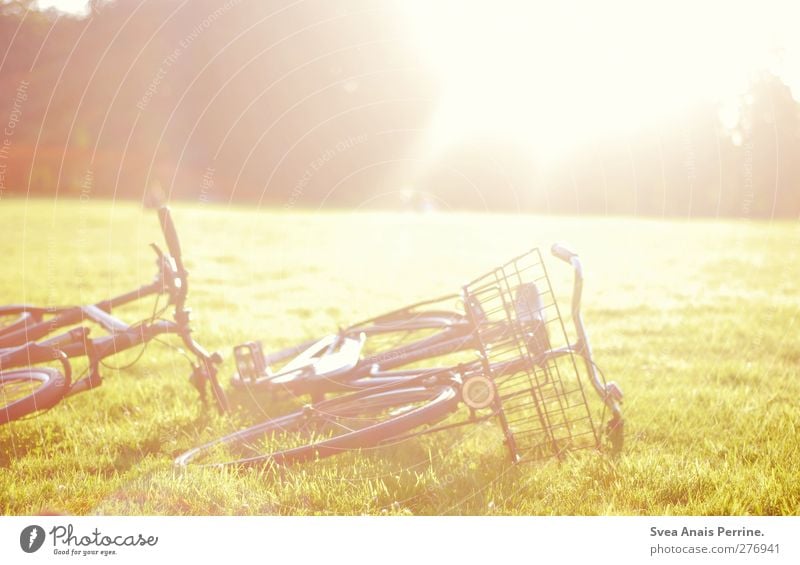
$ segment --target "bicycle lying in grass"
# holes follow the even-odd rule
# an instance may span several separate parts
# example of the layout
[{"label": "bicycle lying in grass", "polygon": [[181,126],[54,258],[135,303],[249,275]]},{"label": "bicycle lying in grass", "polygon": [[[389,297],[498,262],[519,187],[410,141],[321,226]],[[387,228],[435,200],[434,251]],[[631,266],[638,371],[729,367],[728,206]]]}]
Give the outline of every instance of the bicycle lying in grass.
[{"label": "bicycle lying in grass", "polygon": [[383,371],[453,354],[474,348],[476,344],[472,326],[466,314],[445,309],[445,305],[457,302],[460,295],[450,295],[421,302],[351,325],[335,334],[312,340],[265,355],[259,342],[251,342],[234,347],[237,372],[231,380],[234,387],[278,392],[285,391],[293,395],[310,395],[313,400],[322,400],[325,394],[374,386],[378,381],[378,374]]},{"label": "bicycle lying in grass", "polygon": [[[169,254],[165,254],[156,244],[151,244],[157,256],[158,271],[153,282],[132,291],[93,305],[56,308],[44,308],[26,305],[0,306],[0,424],[16,420],[35,412],[51,408],[66,396],[94,388],[101,384],[100,365],[105,358],[149,342],[167,334],[177,335],[193,356],[191,380],[205,402],[207,386],[211,388],[212,395],[221,412],[227,409],[226,398],[217,378],[217,366],[221,361],[219,354],[208,352],[191,337],[190,312],[185,305],[188,289],[188,273],[183,264],[180,244],[169,209],[163,206],[159,211],[159,217]],[[131,325],[113,316],[113,309],[153,295],[157,296],[151,317]],[[89,364],[86,376],[73,381],[69,358],[87,356]],[[47,338],[59,330],[80,324],[90,320],[106,330],[108,335],[93,339],[89,339],[89,327],[75,327],[57,335]],[[160,318],[170,305],[174,306],[173,321]],[[168,295],[166,306],[158,308],[160,295]],[[59,362],[63,370],[40,365]]]},{"label": "bicycle lying in grass", "polygon": [[[316,392],[355,389],[350,393],[317,402],[187,451],[176,459],[177,466],[209,466],[298,463],[358,449],[370,448],[401,441],[411,437],[493,419],[498,420],[512,461],[517,462],[551,456],[561,457],[567,451],[610,443],[611,452],[619,452],[623,444],[622,393],[616,383],[606,383],[595,363],[581,315],[582,265],[576,254],[556,244],[552,254],[574,267],[572,315],[578,339],[570,344],[539,250],[533,250],[492,271],[463,287],[464,316],[448,316],[458,337],[441,329],[403,349],[413,359],[433,350],[430,341],[463,348],[474,347],[479,359],[447,367],[419,368],[383,367],[368,357],[342,364],[338,349],[331,351],[334,361],[326,362],[326,337],[305,349],[297,364],[279,374],[302,374],[301,367],[340,366],[335,379],[305,379],[318,385]],[[411,308],[374,319],[410,325],[414,318],[405,315]],[[239,370],[251,371],[259,358],[241,357]],[[364,329],[357,341],[364,343],[366,328],[376,327],[373,319]],[[269,383],[277,377],[267,374],[262,382]],[[602,430],[607,411],[611,417]],[[554,339],[563,344],[553,347]],[[595,394],[588,394],[587,383]],[[580,359],[583,375],[577,366]]]}]

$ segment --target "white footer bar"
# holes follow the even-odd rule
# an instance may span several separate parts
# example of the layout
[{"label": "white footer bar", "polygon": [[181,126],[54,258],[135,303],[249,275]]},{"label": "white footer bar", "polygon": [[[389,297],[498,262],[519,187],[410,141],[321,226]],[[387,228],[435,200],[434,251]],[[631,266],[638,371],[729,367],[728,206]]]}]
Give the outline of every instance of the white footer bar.
[{"label": "white footer bar", "polygon": [[324,563],[328,565],[457,564],[620,563],[717,563],[768,564],[800,563],[800,517],[333,517],[91,517],[35,516],[0,518],[0,563],[102,563],[115,564],[199,560],[203,563]]}]

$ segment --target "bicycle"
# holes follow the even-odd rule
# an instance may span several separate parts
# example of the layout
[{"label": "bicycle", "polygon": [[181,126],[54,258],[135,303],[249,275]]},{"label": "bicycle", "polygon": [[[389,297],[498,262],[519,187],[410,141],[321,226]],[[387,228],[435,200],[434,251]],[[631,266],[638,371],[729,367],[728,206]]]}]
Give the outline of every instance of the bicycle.
[{"label": "bicycle", "polygon": [[[290,465],[354,450],[381,446],[421,435],[496,418],[500,424],[511,459],[515,463],[551,455],[561,458],[567,451],[610,443],[611,453],[618,453],[623,447],[624,425],[621,412],[622,390],[613,382],[606,383],[595,362],[581,315],[583,272],[579,257],[562,245],[553,245],[553,255],[571,265],[574,272],[572,315],[578,339],[570,344],[539,250],[534,249],[462,287],[462,295],[479,359],[451,367],[374,371],[364,379],[362,390],[304,406],[295,411],[193,448],[175,459],[176,466],[244,466],[258,464]],[[591,408],[575,358],[579,358],[601,405],[600,422],[608,409],[612,413],[604,431],[600,429],[596,408]],[[442,422],[460,411],[463,405],[469,414],[453,422]],[[563,346],[553,348],[552,339],[560,335]]]},{"label": "bicycle", "polygon": [[261,343],[253,341],[233,347],[237,370],[231,380],[233,387],[255,390],[286,391],[294,395],[309,394],[313,400],[322,400],[327,393],[346,391],[376,384],[365,380],[377,372],[449,355],[473,348],[475,344],[471,325],[465,313],[446,309],[445,304],[458,301],[459,295],[449,295],[430,300],[422,301],[351,325],[337,332],[265,355]]},{"label": "bicycle", "polygon": [[[191,337],[190,311],[185,304],[188,292],[188,273],[184,266],[179,239],[169,209],[163,206],[159,211],[160,224],[167,245],[168,255],[155,244],[150,244],[156,254],[158,271],[153,281],[135,290],[92,305],[50,308],[22,305],[0,307],[0,322],[5,321],[0,328],[0,425],[19,419],[35,412],[52,408],[66,396],[92,389],[101,384],[100,365],[105,358],[149,342],[165,334],[176,334],[195,358],[190,361],[192,367],[191,382],[197,388],[202,401],[206,402],[206,389],[210,387],[218,409],[222,412],[227,411],[227,400],[217,378],[217,366],[223,361],[219,353],[209,353]],[[151,317],[130,325],[112,315],[113,309],[153,295],[157,296]],[[88,327],[76,327],[47,339],[41,340],[59,330],[88,321],[98,323],[109,334],[92,340]],[[73,382],[69,359],[83,356],[89,359],[87,375]],[[174,306],[173,321],[160,318],[170,305]],[[34,366],[50,362],[59,362],[63,370]],[[159,310],[159,297],[165,293],[168,297],[166,305]]]},{"label": "bicycle", "polygon": [[472,350],[477,346],[477,337],[466,313],[445,309],[445,304],[462,301],[460,295],[454,294],[416,303],[357,323],[321,338],[309,340],[273,353],[264,354],[262,344],[256,340],[233,347],[237,370],[230,380],[234,388],[275,392],[283,391],[295,396],[307,394],[314,401],[324,400],[326,394],[344,392],[373,387],[382,382],[380,375],[382,371],[424,363],[435,358],[440,362],[456,357],[459,353]]}]

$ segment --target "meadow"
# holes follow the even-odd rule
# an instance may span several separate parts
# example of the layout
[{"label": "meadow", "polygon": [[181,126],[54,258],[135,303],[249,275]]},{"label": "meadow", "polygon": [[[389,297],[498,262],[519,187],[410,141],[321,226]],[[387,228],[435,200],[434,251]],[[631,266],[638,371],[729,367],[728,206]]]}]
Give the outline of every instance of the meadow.
[{"label": "meadow", "polygon": [[[625,392],[626,444],[620,457],[586,450],[557,461],[512,465],[491,423],[406,440],[400,445],[277,470],[174,469],[173,458],[198,443],[256,422],[272,409],[269,398],[231,390],[232,415],[222,416],[202,405],[188,381],[190,367],[176,349],[152,342],[134,366],[119,370],[105,368],[102,388],[68,398],[44,414],[0,427],[0,512],[11,515],[50,512],[73,514],[708,514],[800,514],[800,324],[800,223],[788,222],[471,214],[424,214],[369,211],[303,211],[178,204],[173,211],[190,277],[195,339],[226,356],[221,374],[224,387],[233,371],[232,345],[257,338],[269,351],[332,331],[342,325],[418,300],[457,291],[465,282],[527,249],[565,239],[581,254],[586,266],[584,313],[599,365]],[[156,270],[148,242],[162,242],[156,214],[133,203],[6,200],[0,203],[2,273],[0,303],[55,305],[95,302],[150,281]],[[571,271],[550,257],[548,266],[564,312],[571,293]],[[151,301],[116,314],[132,321],[145,315]],[[122,367],[142,352],[121,354],[113,363]]]}]

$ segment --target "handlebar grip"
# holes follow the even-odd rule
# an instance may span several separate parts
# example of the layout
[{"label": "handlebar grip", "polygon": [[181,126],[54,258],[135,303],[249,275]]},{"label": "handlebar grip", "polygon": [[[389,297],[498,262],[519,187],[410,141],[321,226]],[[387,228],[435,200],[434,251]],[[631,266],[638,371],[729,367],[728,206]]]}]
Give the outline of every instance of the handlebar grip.
[{"label": "handlebar grip", "polygon": [[181,251],[179,239],[172,219],[170,210],[167,206],[163,206],[158,209],[159,218],[163,234],[170,254],[175,261],[178,268],[183,270],[183,266],[181,256]]},{"label": "handlebar grip", "polygon": [[572,258],[578,256],[578,254],[569,249],[567,246],[559,243],[554,243],[551,248],[551,253],[556,257],[568,263],[571,263]]}]

